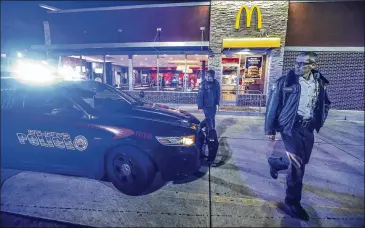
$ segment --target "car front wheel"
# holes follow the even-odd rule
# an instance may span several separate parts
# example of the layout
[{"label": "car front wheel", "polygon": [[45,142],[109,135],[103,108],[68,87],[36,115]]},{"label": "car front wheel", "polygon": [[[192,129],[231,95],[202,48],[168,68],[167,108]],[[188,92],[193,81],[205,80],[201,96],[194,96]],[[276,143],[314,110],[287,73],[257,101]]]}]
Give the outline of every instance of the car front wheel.
[{"label": "car front wheel", "polygon": [[106,171],[108,177],[116,188],[120,191],[125,194],[134,196],[139,195],[143,193],[149,188],[153,181],[155,177],[156,173],[154,166],[151,160],[147,155],[140,151],[136,148],[129,146],[124,146],[113,149],[107,156],[106,161]]}]

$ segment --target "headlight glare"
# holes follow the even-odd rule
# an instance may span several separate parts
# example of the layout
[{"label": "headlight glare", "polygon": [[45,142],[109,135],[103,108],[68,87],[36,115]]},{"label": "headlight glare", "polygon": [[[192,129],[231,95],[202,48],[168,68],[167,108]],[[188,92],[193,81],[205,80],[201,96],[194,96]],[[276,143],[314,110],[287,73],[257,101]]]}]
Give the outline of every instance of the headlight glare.
[{"label": "headlight glare", "polygon": [[193,136],[172,137],[156,137],[157,140],[162,144],[168,146],[191,146],[195,145],[195,136],[191,135]]}]

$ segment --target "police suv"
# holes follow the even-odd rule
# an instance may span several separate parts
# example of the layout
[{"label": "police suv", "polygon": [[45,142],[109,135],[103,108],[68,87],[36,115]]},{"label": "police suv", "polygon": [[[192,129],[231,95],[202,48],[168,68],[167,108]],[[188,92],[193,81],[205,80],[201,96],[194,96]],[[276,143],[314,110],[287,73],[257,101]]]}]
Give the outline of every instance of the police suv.
[{"label": "police suv", "polygon": [[202,164],[201,147],[198,137],[199,120],[189,113],[159,105],[144,103],[108,85],[94,81],[83,80],[77,81],[65,81],[43,85],[32,85],[11,79],[1,79],[1,139],[2,167],[16,169],[80,176],[97,179],[108,178],[120,192],[130,195],[138,195],[144,193],[152,183],[157,172],[161,172],[162,178],[167,181],[189,175],[197,171]]}]

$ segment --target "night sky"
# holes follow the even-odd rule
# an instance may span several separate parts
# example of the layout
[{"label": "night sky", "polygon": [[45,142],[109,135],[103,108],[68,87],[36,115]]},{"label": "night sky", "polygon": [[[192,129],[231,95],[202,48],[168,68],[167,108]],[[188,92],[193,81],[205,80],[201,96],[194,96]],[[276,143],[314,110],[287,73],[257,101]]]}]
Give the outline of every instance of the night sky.
[{"label": "night sky", "polygon": [[5,53],[9,51],[29,49],[30,45],[40,45],[44,43],[43,21],[47,20],[47,10],[39,7],[39,4],[44,4],[62,9],[86,8],[97,7],[128,5],[154,4],[161,3],[188,2],[201,2],[205,0],[185,1],[5,1],[1,0],[1,52]]}]

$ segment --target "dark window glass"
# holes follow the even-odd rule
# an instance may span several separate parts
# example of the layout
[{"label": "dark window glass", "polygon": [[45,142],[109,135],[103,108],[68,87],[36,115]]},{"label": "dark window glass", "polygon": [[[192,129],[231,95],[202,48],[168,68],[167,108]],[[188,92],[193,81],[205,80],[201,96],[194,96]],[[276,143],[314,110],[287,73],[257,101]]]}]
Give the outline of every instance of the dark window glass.
[{"label": "dark window glass", "polygon": [[52,93],[47,91],[48,92],[32,92],[27,94],[25,99],[24,106],[27,111],[34,114],[53,116],[63,116],[64,113],[81,113],[82,111],[76,106],[72,100],[64,96]]}]

